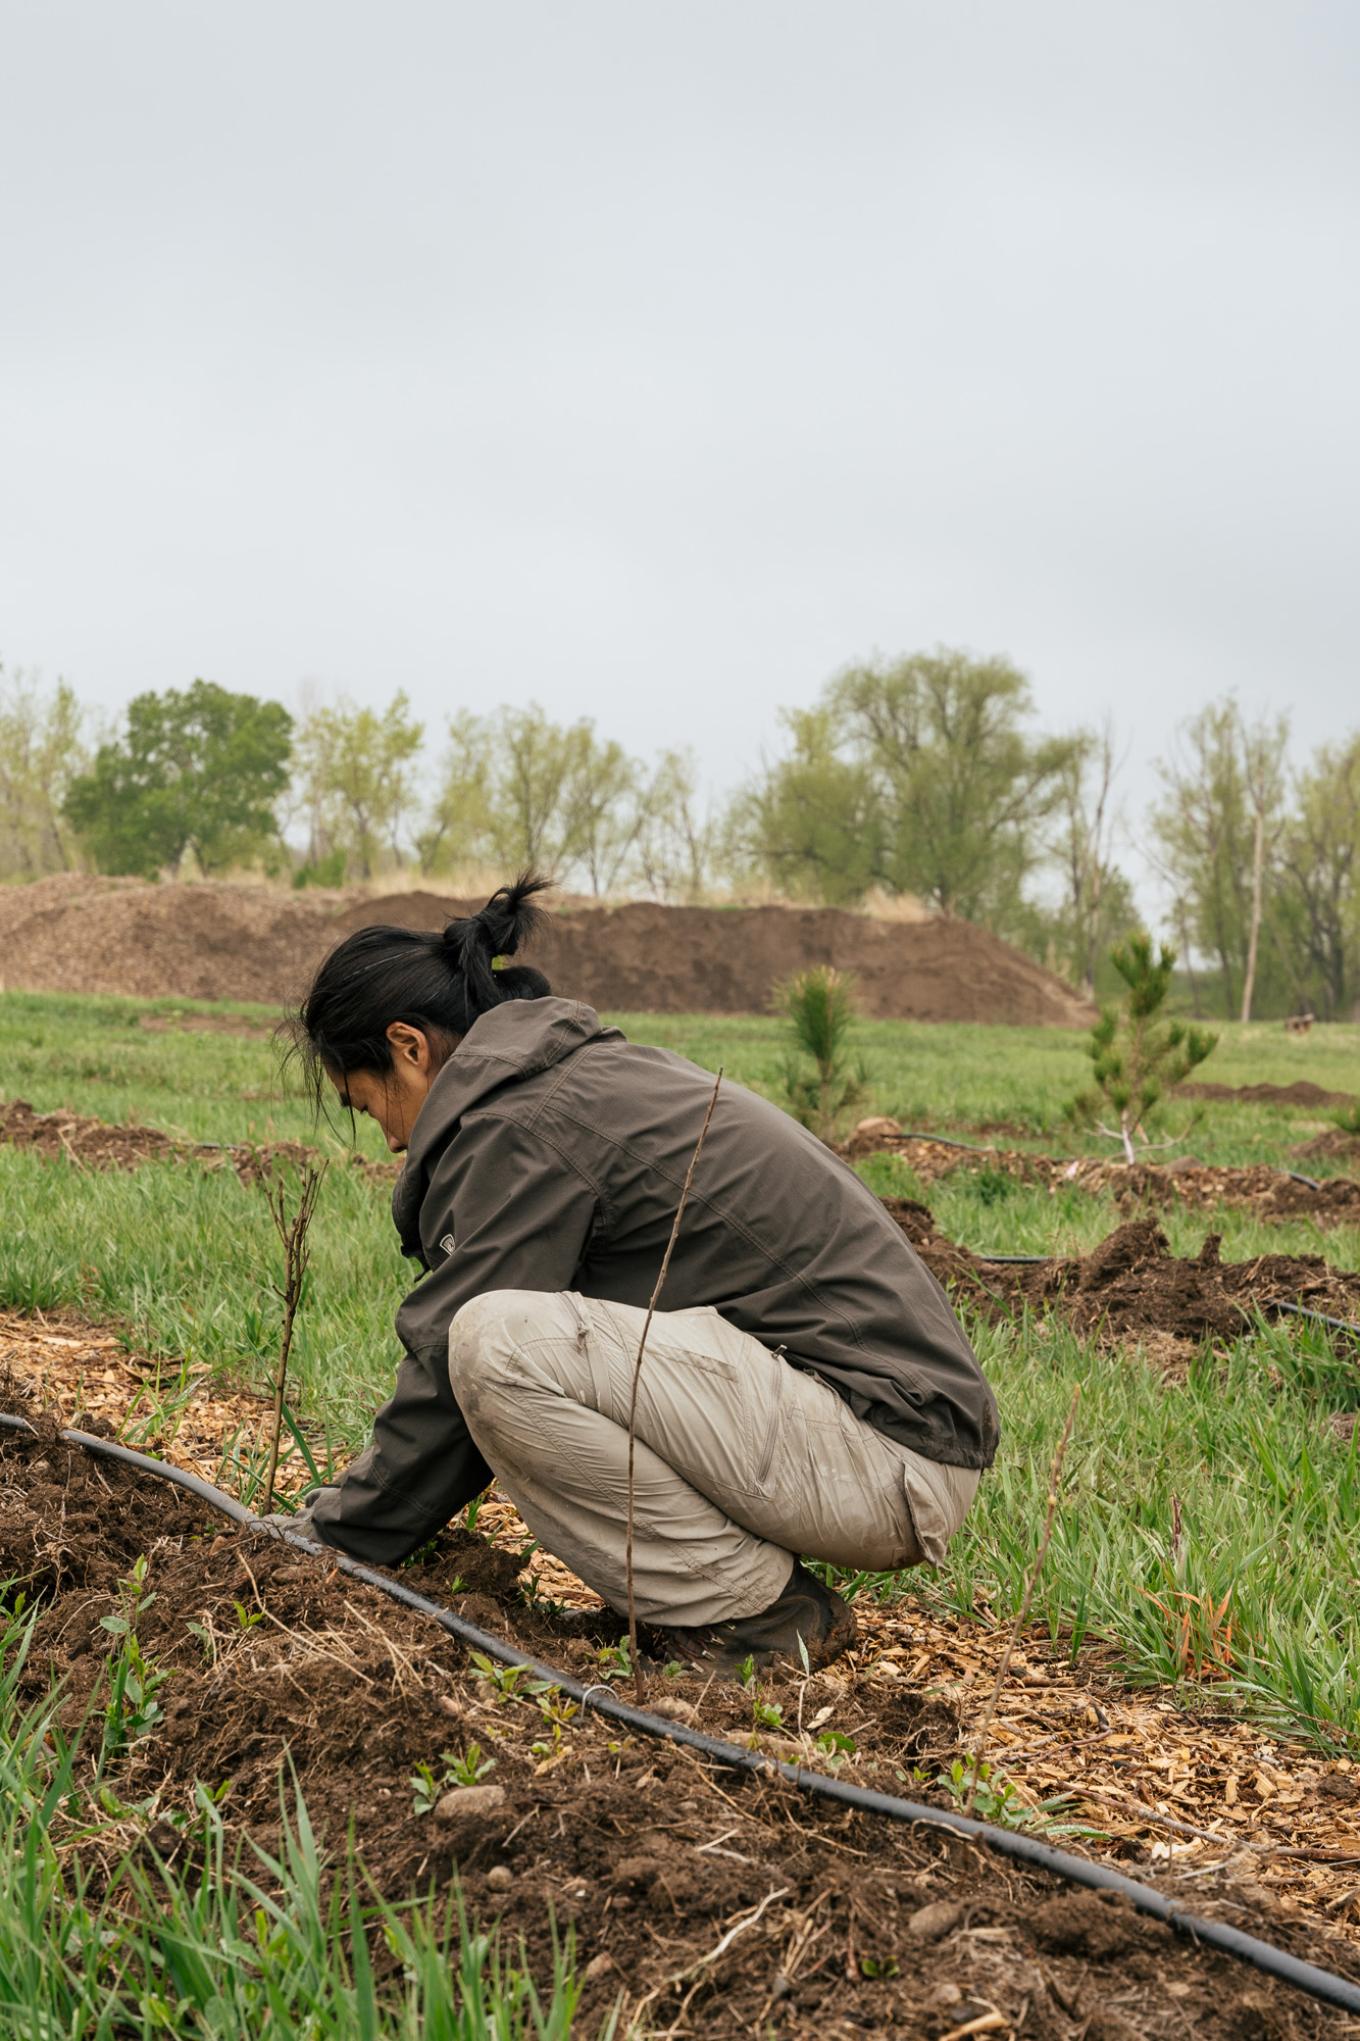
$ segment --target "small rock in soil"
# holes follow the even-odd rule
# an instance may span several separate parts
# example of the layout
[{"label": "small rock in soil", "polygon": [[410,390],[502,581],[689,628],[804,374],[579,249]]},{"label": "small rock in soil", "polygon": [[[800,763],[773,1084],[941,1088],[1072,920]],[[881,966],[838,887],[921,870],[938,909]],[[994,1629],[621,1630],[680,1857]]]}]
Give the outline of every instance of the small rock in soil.
[{"label": "small rock in soil", "polygon": [[931,1942],[942,1940],[958,1926],[963,1917],[965,1910],[961,1902],[942,1900],[929,1903],[910,1914],[906,1925],[909,1933],[919,1940]]},{"label": "small rock in soil", "polygon": [[486,1881],[489,1888],[500,1891],[509,1889],[513,1883],[513,1872],[505,1864],[495,1864],[488,1872]]},{"label": "small rock in soil", "polygon": [[488,1784],[452,1788],[437,1801],[435,1811],[436,1819],[444,1824],[462,1826],[478,1823],[502,1808],[506,1799],[505,1790],[499,1785]]},{"label": "small rock in soil", "polygon": [[648,1703],[649,1711],[666,1719],[691,1722],[695,1716],[695,1709],[693,1705],[676,1696],[663,1696]]}]

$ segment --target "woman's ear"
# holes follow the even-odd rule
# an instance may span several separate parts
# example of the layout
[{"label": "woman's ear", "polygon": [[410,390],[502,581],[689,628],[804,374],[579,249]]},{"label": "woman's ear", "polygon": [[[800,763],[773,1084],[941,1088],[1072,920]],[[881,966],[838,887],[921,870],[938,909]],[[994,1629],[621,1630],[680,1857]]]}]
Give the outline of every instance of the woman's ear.
[{"label": "woman's ear", "polygon": [[421,1030],[403,1022],[391,1022],[384,1031],[391,1047],[394,1063],[422,1074],[429,1074],[435,1066],[428,1036]]}]

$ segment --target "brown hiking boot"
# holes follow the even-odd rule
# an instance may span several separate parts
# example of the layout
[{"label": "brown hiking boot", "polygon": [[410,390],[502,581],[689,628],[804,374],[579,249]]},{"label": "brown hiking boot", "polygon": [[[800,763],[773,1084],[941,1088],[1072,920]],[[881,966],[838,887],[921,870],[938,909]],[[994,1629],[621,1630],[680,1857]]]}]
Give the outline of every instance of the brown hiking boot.
[{"label": "brown hiking boot", "polygon": [[749,1661],[759,1666],[780,1655],[802,1664],[805,1650],[808,1667],[824,1666],[851,1646],[857,1634],[856,1620],[850,1605],[796,1561],[786,1588],[774,1603],[752,1615],[698,1627],[649,1626],[651,1655],[662,1660],[675,1660],[697,1671],[720,1676],[736,1676]]}]

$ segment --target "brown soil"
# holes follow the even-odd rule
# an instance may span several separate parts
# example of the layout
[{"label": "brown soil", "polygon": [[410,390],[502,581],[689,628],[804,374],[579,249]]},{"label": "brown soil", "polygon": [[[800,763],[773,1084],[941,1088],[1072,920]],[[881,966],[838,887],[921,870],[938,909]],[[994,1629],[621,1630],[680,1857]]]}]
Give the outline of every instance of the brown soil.
[{"label": "brown soil", "polygon": [[[1081,1027],[1093,1013],[1063,982],[999,939],[963,921],[909,923],[832,910],[776,907],[709,909],[638,903],[614,908],[560,908],[530,956],[562,992],[609,1010],[764,1012],[778,979],[813,963],[832,963],[855,973],[863,1010],[871,1016]],[[0,891],[0,949],[5,987],[279,1003],[297,1001],[311,971],[334,942],[355,928],[383,921],[433,928],[472,904],[418,892],[356,901],[349,895],[219,883],[184,886],[66,875]]]},{"label": "brown soil", "polygon": [[[0,1143],[32,1150],[53,1158],[63,1156],[78,1167],[135,1169],[148,1162],[190,1160],[209,1168],[232,1167],[244,1183],[253,1184],[276,1163],[297,1167],[318,1158],[319,1152],[302,1143],[287,1141],[264,1144],[221,1145],[174,1139],[155,1128],[139,1125],[113,1125],[65,1111],[41,1115],[25,1101],[0,1101]],[[396,1174],[397,1167],[347,1151],[344,1165],[384,1183]]]},{"label": "brown soil", "polygon": [[1259,1313],[1269,1319],[1289,1315],[1285,1307],[1300,1306],[1350,1322],[1360,1322],[1360,1274],[1333,1269],[1321,1256],[1264,1255],[1244,1263],[1222,1263],[1219,1236],[1209,1235],[1196,1259],[1177,1259],[1154,1219],[1142,1218],[1121,1225],[1086,1256],[1017,1264],[992,1262],[938,1235],[929,1209],[913,1200],[889,1200],[888,1209],[938,1278],[968,1306],[993,1319],[1027,1308],[1057,1312],[1079,1332],[1128,1343],[1152,1332],[1192,1342],[1238,1338]]},{"label": "brown soil", "polygon": [[1354,1094],[1324,1089],[1311,1081],[1301,1080],[1284,1086],[1266,1083],[1237,1087],[1210,1082],[1188,1082],[1176,1087],[1178,1096],[1193,1099],[1228,1101],[1247,1104],[1294,1106],[1309,1108],[1352,1105],[1355,1101]]},{"label": "brown soil", "polygon": [[262,886],[213,883],[178,885],[71,874],[0,889],[0,984],[6,989],[80,992],[279,1004],[300,995],[307,969],[329,946],[341,898]]},{"label": "brown soil", "polygon": [[1340,1127],[1333,1127],[1319,1134],[1309,1141],[1298,1146],[1292,1151],[1295,1157],[1309,1161],[1340,1160],[1360,1165],[1360,1133],[1352,1133]]},{"label": "brown soil", "polygon": [[[1203,1211],[1222,1205],[1248,1210],[1261,1219],[1285,1222],[1307,1217],[1321,1227],[1360,1225],[1360,1180],[1337,1176],[1310,1183],[1272,1165],[1214,1166],[1182,1158],[1166,1164],[1126,1163],[1106,1158],[1068,1158],[1008,1149],[964,1149],[943,1141],[867,1131],[857,1132],[843,1150],[851,1160],[887,1152],[903,1159],[923,1186],[953,1175],[986,1170],[1000,1172],[1026,1183],[1044,1186],[1053,1193],[1071,1185],[1094,1194],[1109,1194],[1120,1209],[1129,1213],[1181,1204]],[[1320,1152],[1329,1158],[1343,1151],[1330,1147]]]},{"label": "brown soil", "polygon": [[[615,2004],[646,2033],[943,2036],[963,2030],[1107,2041],[1143,2036],[1278,2037],[1345,2032],[1343,2019],[1226,1959],[1189,1947],[1123,1907],[1006,1865],[963,1841],[838,1812],[776,1783],[743,1784],[668,1746],[623,1737],[591,1716],[567,1718],[557,1738],[534,1695],[503,1698],[436,1628],[286,1547],[221,1531],[190,1500],[69,1451],[50,1439],[0,1439],[0,1567],[43,1599],[25,1697],[62,1675],[68,1728],[102,1697],[108,1634],[101,1628],[136,1557],[148,1555],[148,1594],[135,1626],[147,1662],[165,1673],[162,1723],[116,1760],[105,1780],[129,1810],[144,1803],[147,1843],[183,1866],[195,1843],[170,1817],[191,1810],[194,1781],[230,1782],[224,1812],[267,1847],[278,1838],[279,1789],[292,1762],[323,1846],[338,1851],[350,1824],[377,1888],[395,1898],[461,1881],[472,1918],[501,1926],[541,1978],[556,1927],[573,1927],[584,1984],[579,2031],[590,2032]],[[816,1755],[813,1727],[827,1721],[857,1742],[843,1775],[896,1789],[900,1773],[934,1775],[959,1747],[955,1712],[903,1682],[870,1700],[841,1664],[805,1680],[790,1673],[763,1683],[758,1697],[785,1715],[761,1740],[779,1754]],[[460,1532],[409,1578],[582,1671],[600,1668],[599,1645],[514,1600],[514,1563]],[[1310,1924],[1278,1916],[1266,1894],[1210,1875],[1185,1886],[1186,1900],[1355,1978],[1358,1953]],[[491,1794],[419,1816],[413,1811],[412,1775],[476,1741],[495,1762]],[[662,1681],[672,1705],[720,1735],[750,1736],[752,1697],[736,1687]],[[105,1870],[98,1830],[70,1836],[97,1882]],[[120,1822],[111,1854],[136,1840]]]}]

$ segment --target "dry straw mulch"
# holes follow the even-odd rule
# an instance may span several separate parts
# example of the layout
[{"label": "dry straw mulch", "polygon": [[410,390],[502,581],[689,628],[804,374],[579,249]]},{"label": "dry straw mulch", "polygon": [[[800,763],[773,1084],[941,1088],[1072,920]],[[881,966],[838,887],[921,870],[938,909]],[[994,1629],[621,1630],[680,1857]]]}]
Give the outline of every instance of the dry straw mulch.
[{"label": "dry straw mulch", "polygon": [[[1281,1916],[1325,1925],[1360,1948],[1360,1762],[1266,1734],[1259,1726],[1214,1712],[1214,1687],[1201,1687],[1194,1710],[1166,1691],[1131,1691],[1119,1682],[1112,1653],[1093,1645],[1074,1664],[1035,1632],[1014,1656],[986,1742],[986,1757],[1026,1803],[1068,1796],[1058,1817],[1101,1832],[1079,1844],[1132,1869],[1172,1869],[1212,1884],[1225,1871],[1240,1898],[1259,1894]],[[68,1317],[45,1319],[0,1312],[0,1365],[67,1424],[81,1414],[107,1423],[130,1441],[219,1480],[228,1442],[261,1443],[267,1415],[265,1398],[205,1378],[183,1387],[160,1440],[146,1438],[147,1417],[161,1407],[166,1370],[129,1352],[117,1333]],[[927,1690],[957,1716],[963,1750],[991,1690],[1008,1632],[938,1612],[926,1597],[909,1594],[889,1605],[860,1604],[861,1637],[856,1650],[818,1676],[844,1695],[845,1719],[890,1712],[900,1698]],[[552,1555],[535,1553],[529,1567],[543,1597],[589,1607],[595,1597]],[[529,1535],[511,1507],[493,1496],[483,1508],[477,1527],[505,1549],[525,1546]],[[907,1782],[902,1791],[932,1798],[929,1784]]]}]

